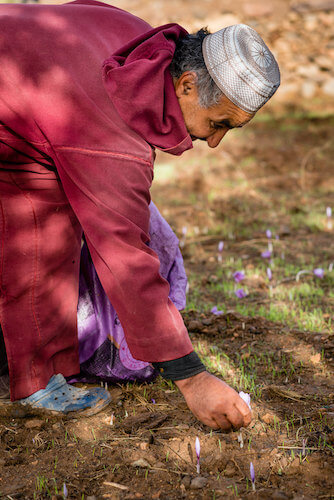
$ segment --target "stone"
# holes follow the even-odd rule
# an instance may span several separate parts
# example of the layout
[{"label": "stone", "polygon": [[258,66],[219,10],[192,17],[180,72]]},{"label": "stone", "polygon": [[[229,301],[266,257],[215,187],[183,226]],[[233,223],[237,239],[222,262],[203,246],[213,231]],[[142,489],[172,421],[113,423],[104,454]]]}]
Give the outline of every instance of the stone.
[{"label": "stone", "polygon": [[276,491],[271,494],[271,499],[274,500],[287,500],[292,497],[290,497],[283,492],[279,490]]},{"label": "stone", "polygon": [[261,420],[265,423],[269,425],[274,425],[274,424],[279,422],[279,418],[275,415],[271,413],[267,412],[269,413],[267,413],[261,417]]},{"label": "stone", "polygon": [[271,2],[265,2],[261,1],[257,1],[247,2],[244,4],[242,8],[245,15],[245,16],[253,18],[258,18],[267,16],[273,13],[273,6]]},{"label": "stone", "polygon": [[229,26],[236,24],[238,24],[241,22],[239,18],[232,14],[225,14],[227,15],[215,16],[216,17],[206,19],[206,23],[208,27],[208,28],[211,32],[215,32],[218,31],[224,27]]},{"label": "stone", "polygon": [[301,86],[301,93],[302,97],[306,99],[310,99],[313,98],[316,93],[317,89],[317,85],[311,80],[307,80],[303,82]]},{"label": "stone", "polygon": [[190,476],[184,476],[181,481],[181,484],[184,485],[185,488],[189,488],[191,483],[191,479]]},{"label": "stone", "polygon": [[320,69],[325,70],[330,70],[333,66],[334,62],[333,62],[332,58],[328,57],[325,55],[321,55],[315,58],[315,62]]},{"label": "stone", "polygon": [[190,489],[201,489],[205,487],[207,483],[207,479],[206,478],[201,476],[198,476],[193,479],[192,480],[190,484]]},{"label": "stone", "polygon": [[323,84],[322,89],[322,91],[325,95],[333,97],[334,95],[334,78],[330,78]]},{"label": "stone", "polygon": [[44,425],[44,421],[43,420],[33,419],[34,420],[29,420],[24,424],[27,429],[39,429]]},{"label": "stone", "polygon": [[131,463],[132,466],[135,467],[145,468],[149,468],[151,467],[149,463],[145,459],[141,458]]},{"label": "stone", "polygon": [[275,95],[275,100],[281,102],[291,101],[291,97],[292,98],[299,94],[299,84],[296,82],[290,82],[280,86]]},{"label": "stone", "polygon": [[225,477],[229,478],[234,476],[236,471],[235,466],[231,464],[229,464],[225,469],[223,473]]}]

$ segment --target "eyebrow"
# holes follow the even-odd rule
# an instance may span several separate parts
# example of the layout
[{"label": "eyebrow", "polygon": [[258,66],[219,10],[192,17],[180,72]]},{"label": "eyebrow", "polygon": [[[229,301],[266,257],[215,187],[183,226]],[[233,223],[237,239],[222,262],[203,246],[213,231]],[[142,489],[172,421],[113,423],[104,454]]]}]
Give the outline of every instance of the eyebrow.
[{"label": "eyebrow", "polygon": [[240,128],[245,124],[237,125],[233,125],[230,121],[229,119],[224,119],[222,120],[214,122],[218,125],[222,125],[228,128],[229,129]]}]

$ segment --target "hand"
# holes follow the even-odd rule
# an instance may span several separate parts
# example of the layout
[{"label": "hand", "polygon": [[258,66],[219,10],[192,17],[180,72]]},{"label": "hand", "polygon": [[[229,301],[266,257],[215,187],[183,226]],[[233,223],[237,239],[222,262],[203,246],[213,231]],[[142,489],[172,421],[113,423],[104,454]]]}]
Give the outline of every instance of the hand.
[{"label": "hand", "polygon": [[245,402],[239,397],[238,393],[224,382],[207,372],[204,372],[186,379],[174,382],[182,393],[190,410],[200,421],[214,429],[232,430],[236,430],[242,427],[247,427],[251,421],[251,411]]}]

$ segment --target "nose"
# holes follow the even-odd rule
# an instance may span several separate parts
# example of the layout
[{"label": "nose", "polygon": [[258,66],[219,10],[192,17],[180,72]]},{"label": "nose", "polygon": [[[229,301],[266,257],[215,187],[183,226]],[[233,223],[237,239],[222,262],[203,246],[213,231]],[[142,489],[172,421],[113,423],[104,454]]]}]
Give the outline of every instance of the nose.
[{"label": "nose", "polygon": [[209,147],[212,148],[213,148],[217,147],[229,129],[227,129],[223,128],[225,129],[220,129],[216,131],[206,139]]}]

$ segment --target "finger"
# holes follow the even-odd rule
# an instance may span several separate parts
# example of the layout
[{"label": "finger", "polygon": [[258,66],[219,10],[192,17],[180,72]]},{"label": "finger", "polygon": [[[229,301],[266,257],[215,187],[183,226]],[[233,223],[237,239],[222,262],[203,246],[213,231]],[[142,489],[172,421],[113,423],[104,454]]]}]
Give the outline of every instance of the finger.
[{"label": "finger", "polygon": [[224,416],[222,415],[220,415],[215,418],[216,427],[214,428],[219,429],[220,429],[226,432],[228,432],[232,430],[232,425],[230,421]]},{"label": "finger", "polygon": [[241,415],[243,420],[243,422],[241,426],[246,427],[250,424],[252,417],[251,411],[247,404],[239,397],[236,402],[235,406],[237,410]]},{"label": "finger", "polygon": [[223,413],[215,413],[214,417],[217,423],[219,423],[220,427],[226,430],[231,428],[235,429],[239,429],[244,423],[244,419],[242,415],[239,411],[235,406],[236,405],[231,405],[228,410]]}]

